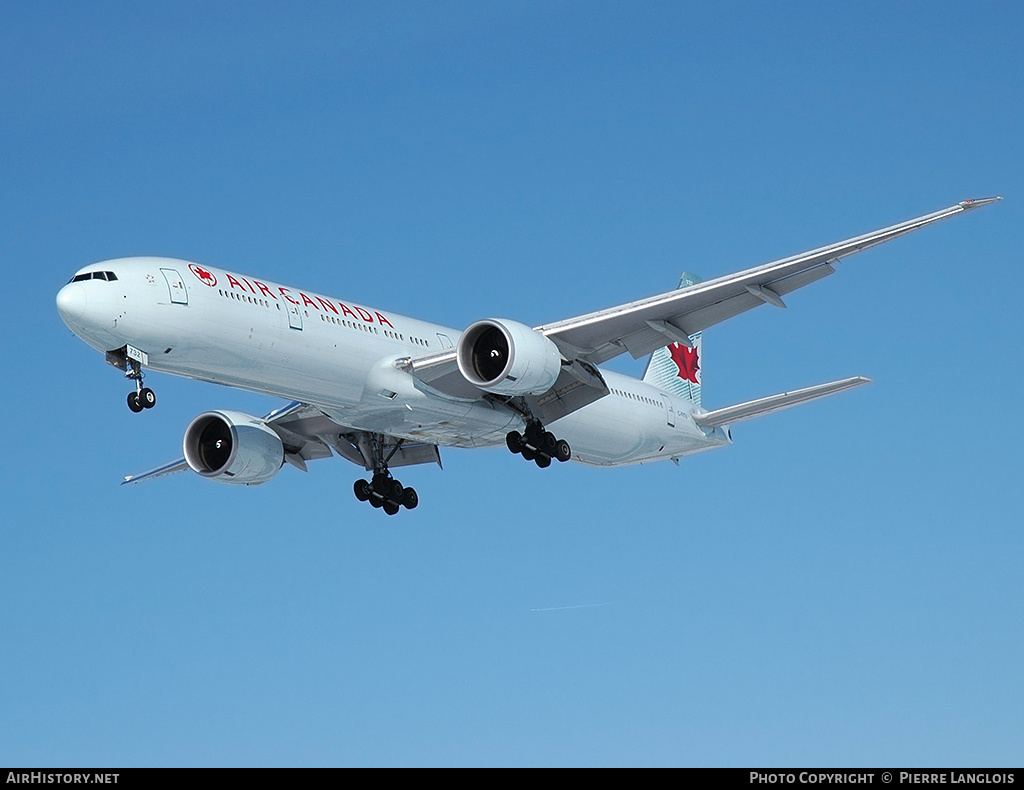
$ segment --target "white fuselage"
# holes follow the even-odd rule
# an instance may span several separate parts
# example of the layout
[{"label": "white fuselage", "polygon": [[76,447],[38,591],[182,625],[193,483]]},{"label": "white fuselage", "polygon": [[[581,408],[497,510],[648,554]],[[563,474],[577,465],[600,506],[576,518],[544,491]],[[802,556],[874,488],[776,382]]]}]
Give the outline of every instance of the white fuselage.
[{"label": "white fuselage", "polygon": [[[76,335],[103,352],[129,345],[146,353],[150,369],[256,391],[317,406],[337,423],[357,429],[446,446],[475,447],[503,444],[507,432],[524,428],[522,418],[486,400],[458,400],[435,392],[392,363],[399,358],[414,357],[457,345],[461,333],[454,329],[181,260],[161,258],[131,258],[104,262],[83,268],[78,276],[95,271],[114,272],[116,280],[89,279],[67,284],[57,296],[60,315]],[[634,378],[602,370],[611,394],[551,424],[550,429],[571,444],[573,460],[591,464],[614,465],[669,458],[730,443],[727,430],[700,430],[692,419],[693,402],[660,391]]]}]

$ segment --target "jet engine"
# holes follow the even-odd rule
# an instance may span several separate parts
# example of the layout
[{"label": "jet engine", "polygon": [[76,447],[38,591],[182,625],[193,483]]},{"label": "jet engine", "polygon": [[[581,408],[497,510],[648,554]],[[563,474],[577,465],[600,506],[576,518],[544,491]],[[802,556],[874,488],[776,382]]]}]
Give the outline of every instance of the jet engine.
[{"label": "jet engine", "polygon": [[473,324],[462,334],[457,347],[457,360],[460,371],[468,381],[483,390],[498,394],[519,396],[545,393],[555,382],[561,370],[561,356],[555,344],[545,336],[522,324],[508,320],[487,319]]},{"label": "jet engine", "polygon": [[186,429],[183,442],[185,458],[189,466],[202,476],[222,482],[241,484],[258,484],[270,480],[280,469],[284,460],[284,448],[280,437],[261,420],[243,413],[224,411],[204,413],[195,418]]}]

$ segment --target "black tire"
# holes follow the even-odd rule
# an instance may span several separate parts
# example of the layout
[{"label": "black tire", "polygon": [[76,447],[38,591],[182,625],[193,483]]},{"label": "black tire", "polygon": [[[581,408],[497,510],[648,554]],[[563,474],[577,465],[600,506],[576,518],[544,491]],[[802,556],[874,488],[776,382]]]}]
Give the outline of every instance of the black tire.
[{"label": "black tire", "polygon": [[156,397],[154,391],[148,388],[142,388],[138,394],[138,402],[145,408],[153,408],[156,404]]},{"label": "black tire", "polygon": [[403,501],[404,493],[404,488],[400,482],[396,480],[392,480],[390,483],[387,495],[390,500],[398,504],[399,504]]},{"label": "black tire", "polygon": [[547,455],[551,456],[555,454],[555,451],[557,440],[553,433],[549,432],[544,432],[542,439],[542,445],[540,449],[544,451]]},{"label": "black tire", "polygon": [[565,440],[557,440],[555,448],[554,457],[560,462],[564,462],[569,461],[572,455],[570,445]]},{"label": "black tire", "polygon": [[130,410],[135,413],[138,413],[142,411],[144,407],[140,401],[137,392],[130,392],[127,398],[127,404]]},{"label": "black tire", "polygon": [[513,454],[517,454],[521,452],[523,448],[523,436],[516,431],[511,431],[506,436],[506,443],[509,449]]},{"label": "black tire", "polygon": [[521,452],[524,459],[528,461],[533,461],[538,455],[532,450],[526,447],[524,447]]},{"label": "black tire", "polygon": [[397,514],[399,510],[399,505],[395,503],[390,501],[385,501],[382,506],[384,511],[387,515],[392,516]]},{"label": "black tire", "polygon": [[538,467],[543,468],[547,468],[551,463],[551,457],[547,455],[541,454],[536,457],[535,461]]},{"label": "black tire", "polygon": [[370,483],[364,479],[358,479],[353,486],[356,499],[361,502],[367,501],[370,497]]},{"label": "black tire", "polygon": [[375,508],[379,508],[383,506],[384,500],[377,497],[371,496],[369,499],[371,506]]},{"label": "black tire", "polygon": [[388,495],[390,479],[381,473],[373,476],[371,483],[372,490],[383,496],[387,496]]},{"label": "black tire", "polygon": [[415,490],[411,487],[405,488],[402,504],[409,510],[414,509],[418,504],[418,496]]},{"label": "black tire", "polygon": [[538,448],[543,440],[543,432],[539,425],[535,424],[531,424],[527,426],[525,433],[525,440],[531,445]]}]

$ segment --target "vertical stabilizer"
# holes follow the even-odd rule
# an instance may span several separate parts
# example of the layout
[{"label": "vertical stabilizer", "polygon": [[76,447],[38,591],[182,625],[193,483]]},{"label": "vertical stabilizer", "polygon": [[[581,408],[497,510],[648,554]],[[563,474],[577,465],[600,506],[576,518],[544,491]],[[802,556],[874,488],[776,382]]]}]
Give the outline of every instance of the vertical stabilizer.
[{"label": "vertical stabilizer", "polygon": [[[701,331],[690,336],[691,349],[680,343],[674,343],[658,349],[651,355],[642,380],[647,383],[663,391],[691,400],[698,407],[701,403],[701,386],[703,361],[702,352]],[[682,289],[703,282],[699,276],[684,272],[678,287]]]}]

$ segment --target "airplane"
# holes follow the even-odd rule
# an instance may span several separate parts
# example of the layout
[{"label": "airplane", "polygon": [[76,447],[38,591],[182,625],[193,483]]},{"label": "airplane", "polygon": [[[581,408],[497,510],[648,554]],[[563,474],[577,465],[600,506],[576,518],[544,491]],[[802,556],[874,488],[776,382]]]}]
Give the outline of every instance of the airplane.
[{"label": "airplane", "polygon": [[[292,401],[262,417],[226,410],[208,411],[196,417],[184,431],[184,457],[142,474],[125,476],[122,485],[188,469],[214,481],[254,485],[271,480],[286,463],[306,472],[308,461],[338,455],[364,468],[372,477],[354,482],[355,497],[390,515],[418,506],[418,494],[392,477],[392,468],[441,462],[439,447],[492,447],[505,443],[510,451],[546,469],[554,460],[608,466],[672,459],[732,443],[731,424],[866,384],[866,377],[849,378],[713,410],[703,409],[701,395],[702,330],[763,304],[784,309],[787,294],[831,274],[843,258],[938,221],[1002,198],[974,199],[867,234],[705,282],[686,274],[676,290],[533,328],[510,319],[482,319],[462,331],[194,262],[160,257],[133,257],[105,261],[81,268],[56,295],[57,310],[67,326],[136,384],[126,400],[136,414],[156,405],[155,392],[142,381],[148,369],[265,393]],[[636,359],[651,355],[641,379],[601,369],[601,364],[625,352]]]}]

